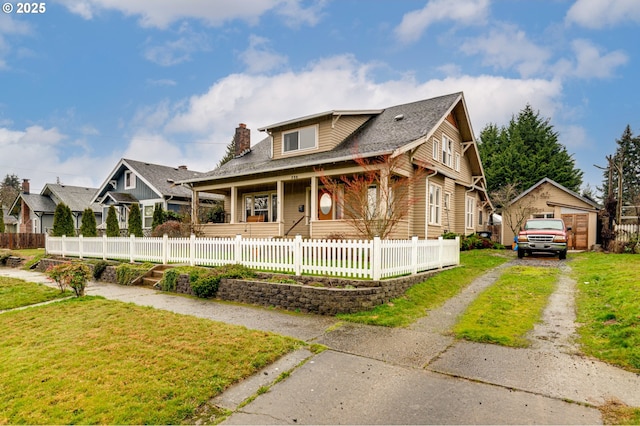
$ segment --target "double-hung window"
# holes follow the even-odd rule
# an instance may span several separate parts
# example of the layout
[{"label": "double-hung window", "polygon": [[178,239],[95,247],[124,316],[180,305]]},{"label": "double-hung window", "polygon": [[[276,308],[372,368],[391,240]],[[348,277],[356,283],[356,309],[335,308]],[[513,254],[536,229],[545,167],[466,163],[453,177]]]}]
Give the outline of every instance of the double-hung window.
[{"label": "double-hung window", "polygon": [[445,135],[443,135],[442,140],[442,163],[449,167],[453,167],[453,141]]},{"label": "double-hung window", "polygon": [[441,224],[441,194],[442,190],[440,186],[433,184],[429,184],[429,223],[439,225]]},{"label": "double-hung window", "polygon": [[124,172],[124,188],[127,189],[134,189],[136,186],[136,176],[130,171],[128,170]]},{"label": "double-hung window", "polygon": [[286,153],[305,150],[312,149],[317,147],[317,125],[298,129],[293,131],[283,132],[282,139],[283,137],[283,152]]},{"label": "double-hung window", "polygon": [[465,221],[467,230],[468,229],[473,229],[474,227],[474,217],[475,203],[475,199],[471,197],[466,197],[466,207],[465,216],[466,220]]}]

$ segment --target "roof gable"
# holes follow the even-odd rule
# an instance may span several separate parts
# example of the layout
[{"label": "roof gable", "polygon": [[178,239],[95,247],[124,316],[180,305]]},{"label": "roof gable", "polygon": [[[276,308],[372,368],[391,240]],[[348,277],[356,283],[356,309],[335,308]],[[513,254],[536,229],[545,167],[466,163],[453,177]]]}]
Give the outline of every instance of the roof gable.
[{"label": "roof gable", "polygon": [[[408,150],[413,146],[422,143],[456,106],[462,97],[462,92],[390,107],[380,111],[363,125],[331,150],[283,158],[274,159],[270,157],[270,140],[266,138],[254,146],[249,153],[241,157],[232,159],[219,168],[184,182],[197,182],[215,179],[234,178],[261,173],[275,172],[298,168],[319,166],[324,164],[345,161],[352,161],[354,156],[369,157],[399,153]],[[302,120],[297,119],[276,124],[280,126]],[[468,129],[469,137],[473,138],[469,123]],[[319,117],[328,113],[316,114]],[[270,129],[276,125],[263,128]],[[460,118],[455,116],[460,124]]]},{"label": "roof gable", "polygon": [[73,212],[81,212],[90,207],[94,212],[100,212],[101,210],[99,205],[92,202],[92,201],[98,188],[91,188],[67,185],[55,184],[46,184],[41,193],[41,195],[49,197],[55,202],[54,198],[67,205]]},{"label": "roof gable", "polygon": [[600,206],[596,202],[580,195],[549,178],[545,177],[536,183],[512,200],[510,204],[512,204],[523,198],[537,188],[546,183],[547,183],[563,191],[577,199],[597,209]]}]

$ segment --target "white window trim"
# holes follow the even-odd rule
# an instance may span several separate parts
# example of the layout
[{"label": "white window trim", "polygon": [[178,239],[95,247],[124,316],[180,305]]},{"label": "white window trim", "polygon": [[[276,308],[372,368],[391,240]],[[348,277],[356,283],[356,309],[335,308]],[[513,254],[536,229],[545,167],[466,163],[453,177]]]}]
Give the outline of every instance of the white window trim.
[{"label": "white window trim", "polygon": [[[255,193],[246,193],[242,194],[243,210],[243,219],[246,223],[247,219],[247,212],[246,199],[250,197],[251,199],[251,205],[250,209],[251,215],[255,215],[255,209],[254,211],[255,204],[254,200],[256,196],[267,196],[267,222],[273,223],[277,222],[277,218],[275,222],[273,220],[274,211],[273,213],[272,197],[277,196],[277,192],[259,192]],[[277,214],[277,210],[275,213]]]},{"label": "white window trim", "polygon": [[432,146],[433,150],[432,156],[433,160],[439,161],[440,146],[438,140],[435,138],[434,137],[432,142],[433,142]]},{"label": "white window trim", "polygon": [[475,202],[475,198],[467,196],[465,204],[465,229],[474,229],[474,220]]},{"label": "white window trim", "polygon": [[446,135],[444,133],[442,136],[442,152],[443,154],[442,159],[442,163],[448,167],[453,169],[453,140]]},{"label": "white window trim", "polygon": [[[284,155],[308,151],[317,150],[319,143],[319,125],[313,125],[311,126],[307,126],[289,130],[282,132],[281,137],[281,151],[282,155]],[[298,132],[305,129],[311,128],[315,129],[314,130],[314,147],[304,148],[303,149],[299,148],[295,150],[285,150],[285,135],[288,134]],[[297,142],[300,143],[300,140]]]},{"label": "white window trim", "polygon": [[[433,183],[429,183],[428,191],[428,203],[429,207],[428,214],[428,221],[429,225],[441,225],[442,221],[442,186]],[[434,203],[432,203],[431,196],[433,187],[435,191],[434,194]]]},{"label": "white window trim", "polygon": [[[124,173],[124,189],[135,189],[136,187],[136,176],[132,171],[128,170],[127,169]],[[129,176],[129,185],[127,185],[127,176]]]}]

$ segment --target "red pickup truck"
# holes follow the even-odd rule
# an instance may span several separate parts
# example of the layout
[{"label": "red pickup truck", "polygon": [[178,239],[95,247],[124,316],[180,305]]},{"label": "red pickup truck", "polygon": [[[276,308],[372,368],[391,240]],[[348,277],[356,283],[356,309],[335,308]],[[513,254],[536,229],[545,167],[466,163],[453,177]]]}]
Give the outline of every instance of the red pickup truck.
[{"label": "red pickup truck", "polygon": [[518,258],[522,258],[527,254],[531,255],[534,252],[544,252],[557,254],[560,260],[566,259],[567,253],[567,245],[568,237],[567,232],[571,230],[571,227],[566,227],[562,219],[529,219],[519,233],[517,237],[518,252]]}]

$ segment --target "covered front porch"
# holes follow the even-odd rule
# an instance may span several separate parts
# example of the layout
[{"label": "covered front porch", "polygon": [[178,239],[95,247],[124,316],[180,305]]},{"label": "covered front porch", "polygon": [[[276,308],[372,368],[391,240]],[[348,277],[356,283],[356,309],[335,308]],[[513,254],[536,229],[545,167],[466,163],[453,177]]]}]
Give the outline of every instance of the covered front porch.
[{"label": "covered front porch", "polygon": [[[333,196],[324,186],[318,172],[314,170],[294,172],[286,176],[261,177],[240,181],[231,181],[193,186],[195,203],[203,193],[212,193],[224,196],[225,223],[200,223],[196,225],[204,237],[234,237],[238,235],[249,238],[292,238],[299,234],[304,238],[322,239],[327,238],[358,238],[357,233],[350,220],[345,219],[340,196]],[[326,176],[335,177],[363,172],[360,166],[345,166],[328,171]],[[396,229],[399,238],[409,237],[409,221],[404,221]],[[376,188],[372,187],[373,200],[376,200]]]}]

